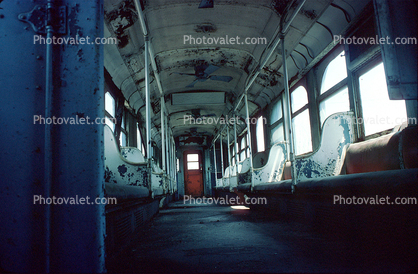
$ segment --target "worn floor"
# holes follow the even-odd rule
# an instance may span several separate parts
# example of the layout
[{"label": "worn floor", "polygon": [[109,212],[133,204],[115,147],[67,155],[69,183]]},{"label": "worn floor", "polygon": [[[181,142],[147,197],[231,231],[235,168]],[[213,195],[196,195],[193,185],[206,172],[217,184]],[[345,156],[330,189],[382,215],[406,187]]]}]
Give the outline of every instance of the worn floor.
[{"label": "worn floor", "polygon": [[182,273],[237,272],[275,273],[280,272],[359,272],[391,272],[396,273],[416,271],[416,254],[400,254],[398,243],[361,241],[354,235],[327,235],[319,229],[313,229],[304,224],[266,213],[244,209],[235,209],[228,206],[205,205],[185,205],[180,201],[171,204],[163,210],[147,225],[140,231],[137,239],[113,261],[107,267],[109,273]]}]

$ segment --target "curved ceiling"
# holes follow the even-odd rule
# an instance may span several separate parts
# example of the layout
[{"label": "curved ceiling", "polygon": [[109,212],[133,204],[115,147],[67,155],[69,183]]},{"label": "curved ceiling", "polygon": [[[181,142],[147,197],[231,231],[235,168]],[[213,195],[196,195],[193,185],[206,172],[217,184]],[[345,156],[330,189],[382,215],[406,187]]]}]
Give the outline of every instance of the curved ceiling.
[{"label": "curved ceiling", "polygon": [[[214,0],[214,8],[199,8],[200,0],[158,0],[146,1],[140,1],[148,30],[150,43],[160,79],[169,118],[169,123],[175,137],[184,135],[197,134],[213,137],[223,125],[219,124],[206,124],[192,125],[185,120],[187,116],[206,118],[230,117],[240,95],[242,95],[250,77],[255,71],[276,39],[281,20],[288,21],[289,15],[293,12],[300,0]],[[342,33],[362,10],[368,1],[360,0],[307,0],[291,24],[285,38],[285,46],[288,58],[288,66],[289,78],[298,78],[310,67],[318,61],[317,57],[322,55],[332,48],[332,35]],[[128,103],[134,111],[145,117],[144,94],[144,39],[133,0],[104,0],[105,18],[105,37],[117,37],[118,45],[105,45],[105,67],[111,76],[115,84],[123,93]],[[283,90],[282,54],[277,48],[248,90],[249,110],[253,114],[267,105]],[[153,140],[159,143],[160,117],[160,94],[153,72],[150,82],[152,107]],[[189,102],[183,98],[179,105],[173,99],[176,94],[190,93]],[[237,109],[237,116],[246,117],[242,103]],[[246,38],[262,38],[259,43],[245,43]],[[220,93],[224,98],[223,102],[213,103],[211,99],[219,99]],[[209,67],[214,71],[208,75],[202,75]],[[237,130],[242,131],[246,125],[240,123]],[[200,72],[200,81],[194,81]],[[218,43],[208,44],[218,38]],[[207,43],[203,45],[203,37]]]}]

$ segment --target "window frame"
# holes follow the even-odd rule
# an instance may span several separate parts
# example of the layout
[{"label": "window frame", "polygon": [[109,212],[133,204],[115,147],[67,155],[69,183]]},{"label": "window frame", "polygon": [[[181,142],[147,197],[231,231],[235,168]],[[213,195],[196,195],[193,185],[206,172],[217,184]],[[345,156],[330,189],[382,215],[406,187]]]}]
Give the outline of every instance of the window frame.
[{"label": "window frame", "polygon": [[[362,119],[364,121],[363,107],[360,90],[360,84],[359,80],[361,75],[365,74],[374,68],[381,63],[384,65],[383,59],[380,53],[376,58],[365,61],[362,65],[357,67],[352,73],[353,85],[353,92],[356,99],[355,101],[356,113],[356,120]],[[380,136],[388,134],[394,129],[392,128],[368,135],[366,135],[365,127],[365,123],[356,123],[357,127],[357,136],[360,141],[365,140],[373,139]]]},{"label": "window frame", "polygon": [[[330,60],[327,57],[325,64],[326,64],[322,73],[318,79],[320,79],[321,83],[318,89],[317,106],[320,125],[320,129],[322,132],[322,126],[320,114],[319,109],[320,104],[335,94],[346,88],[348,89],[349,110],[352,110],[350,96],[351,93],[349,85],[350,73],[347,57],[348,55],[347,51],[348,49],[343,46],[340,46],[335,49],[333,53],[329,56]],[[325,92],[321,94],[321,91],[325,74],[329,65],[340,55],[343,54],[345,61],[345,67],[347,75],[344,79],[341,80],[333,86],[325,91]],[[329,116],[324,118],[324,122],[325,121]]]},{"label": "window frame", "polygon": [[[308,111],[309,122],[310,132],[310,138],[309,138],[311,150],[307,151],[300,154],[296,154],[296,143],[294,144],[295,146],[295,156],[299,156],[304,154],[311,153],[314,151],[313,143],[312,138],[312,124],[311,120],[312,120],[310,112],[309,105],[310,104],[309,99],[307,85],[306,83],[300,81],[300,82],[295,85],[290,93],[290,108],[291,112],[292,128],[292,132],[296,132],[295,131],[293,127],[295,126],[293,122],[294,118],[301,114],[305,111]],[[307,98],[307,103],[303,106],[294,112],[293,113],[292,104],[292,93],[300,87],[302,87],[305,89]]]},{"label": "window frame", "polygon": [[[272,140],[272,138],[273,130],[280,125],[282,125],[283,141],[286,141],[285,127],[284,122],[284,115],[283,94],[281,94],[278,98],[272,105],[271,109],[270,110],[270,119],[268,129],[270,144],[270,146],[274,144]],[[271,117],[273,110],[280,102],[281,106],[281,118],[272,123],[272,121]]]},{"label": "window frame", "polygon": [[[244,129],[241,133],[237,139],[238,139],[238,157],[240,163],[249,157],[249,154],[247,153],[248,147],[249,149],[248,138],[247,129]],[[246,146],[242,147],[242,141],[245,137],[245,145]],[[242,153],[244,153],[244,158],[240,157],[242,156]]]}]

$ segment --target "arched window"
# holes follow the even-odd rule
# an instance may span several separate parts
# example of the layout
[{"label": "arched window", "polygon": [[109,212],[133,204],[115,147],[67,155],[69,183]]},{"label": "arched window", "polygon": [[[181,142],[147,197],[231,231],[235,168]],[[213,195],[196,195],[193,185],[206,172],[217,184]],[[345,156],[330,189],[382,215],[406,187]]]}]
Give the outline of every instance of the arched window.
[{"label": "arched window", "polygon": [[345,56],[345,52],[343,51],[335,57],[328,65],[323,75],[321,87],[321,94],[325,93],[328,90],[343,80],[347,77],[347,73]]},{"label": "arched window", "polygon": [[323,75],[322,79],[320,96],[319,111],[320,121],[322,126],[327,117],[335,113],[340,112],[349,111],[350,108],[349,103],[349,97],[347,83],[347,71],[345,57],[345,53],[346,52],[342,51],[328,64]]}]

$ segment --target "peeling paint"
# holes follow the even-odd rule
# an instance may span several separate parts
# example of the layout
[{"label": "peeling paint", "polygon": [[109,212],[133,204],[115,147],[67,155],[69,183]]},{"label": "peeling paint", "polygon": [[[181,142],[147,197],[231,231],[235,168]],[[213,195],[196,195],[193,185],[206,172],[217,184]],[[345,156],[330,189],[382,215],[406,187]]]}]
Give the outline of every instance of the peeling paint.
[{"label": "peeling paint", "polygon": [[297,179],[298,181],[306,179],[333,176],[340,174],[341,168],[343,164],[343,153],[346,146],[354,141],[354,134],[352,121],[354,121],[353,113],[349,112],[347,113],[337,113],[332,115],[325,121],[322,129],[321,142],[319,149],[314,153],[309,156],[301,158],[295,160],[295,164],[297,175]]}]

